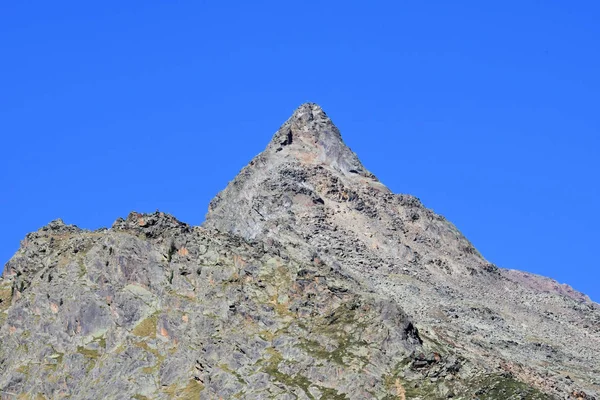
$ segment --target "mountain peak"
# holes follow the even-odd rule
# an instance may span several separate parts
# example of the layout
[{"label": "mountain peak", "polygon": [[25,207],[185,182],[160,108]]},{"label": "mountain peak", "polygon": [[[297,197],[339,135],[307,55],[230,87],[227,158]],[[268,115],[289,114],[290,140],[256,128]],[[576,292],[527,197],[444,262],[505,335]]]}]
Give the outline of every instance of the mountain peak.
[{"label": "mountain peak", "polygon": [[300,105],[294,112],[291,118],[301,118],[304,116],[312,116],[313,119],[315,115],[319,116],[322,115],[326,118],[326,115],[321,106],[316,103],[311,102],[307,102]]},{"label": "mountain peak", "polygon": [[306,127],[306,132],[316,132],[310,128],[319,126],[323,127],[327,126],[333,129],[326,132],[338,136],[341,140],[341,135],[331,120],[324,111],[318,104],[309,102],[301,105],[295,110],[290,118],[285,122],[298,127]]},{"label": "mountain peak", "polygon": [[281,152],[277,157],[291,157],[306,165],[314,164],[330,167],[346,175],[356,174],[375,179],[373,175],[364,168],[356,155],[344,142],[339,130],[319,105],[314,103],[305,103],[296,109],[290,118],[280,127],[267,147],[265,153],[270,155]]},{"label": "mountain peak", "polygon": [[204,226],[228,232],[233,232],[248,238],[254,238],[263,234],[265,230],[273,234],[277,231],[276,226],[284,226],[294,219],[294,215],[314,214],[322,212],[321,207],[314,208],[315,204],[323,204],[326,194],[338,193],[342,196],[351,196],[342,187],[348,186],[389,193],[388,189],[377,180],[375,176],[364,167],[357,156],[344,142],[339,130],[319,105],[312,103],[304,103],[294,111],[290,118],[282,124],[264,151],[255,157],[224,190],[211,201]]}]

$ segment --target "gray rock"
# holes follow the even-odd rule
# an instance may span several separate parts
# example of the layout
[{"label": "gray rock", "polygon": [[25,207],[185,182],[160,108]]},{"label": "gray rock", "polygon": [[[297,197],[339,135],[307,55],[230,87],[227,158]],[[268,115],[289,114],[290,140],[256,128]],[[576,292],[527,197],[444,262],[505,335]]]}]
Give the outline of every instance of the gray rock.
[{"label": "gray rock", "polygon": [[600,307],[576,291],[539,276],[500,269],[487,262],[453,225],[409,195],[395,195],[362,166],[357,156],[344,144],[338,130],[318,105],[305,104],[278,130],[270,144],[212,201],[203,227],[192,227],[165,213],[137,214],[118,219],[109,230],[85,231],[57,220],[26,237],[0,279],[0,397],[141,399],[194,398],[306,399],[463,398],[565,398],[579,392],[592,399],[598,392],[600,349]]}]

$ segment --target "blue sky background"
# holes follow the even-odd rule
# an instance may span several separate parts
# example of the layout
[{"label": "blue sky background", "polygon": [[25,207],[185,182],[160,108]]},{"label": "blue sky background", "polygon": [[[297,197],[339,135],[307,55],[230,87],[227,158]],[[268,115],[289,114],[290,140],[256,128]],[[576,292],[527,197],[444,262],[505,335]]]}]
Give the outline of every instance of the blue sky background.
[{"label": "blue sky background", "polygon": [[109,227],[116,218],[135,211],[164,210],[193,225],[202,223],[209,202],[266,143],[297,106],[306,101],[318,102],[338,125],[347,144],[357,152],[363,163],[396,193],[411,193],[455,224],[489,260],[497,265],[546,275],[569,284],[600,302],[599,242],[600,50],[600,4],[596,1],[423,1],[305,1],[300,2],[258,1],[3,2],[0,7],[0,261],[4,265],[26,234],[59,217],[85,228]]}]

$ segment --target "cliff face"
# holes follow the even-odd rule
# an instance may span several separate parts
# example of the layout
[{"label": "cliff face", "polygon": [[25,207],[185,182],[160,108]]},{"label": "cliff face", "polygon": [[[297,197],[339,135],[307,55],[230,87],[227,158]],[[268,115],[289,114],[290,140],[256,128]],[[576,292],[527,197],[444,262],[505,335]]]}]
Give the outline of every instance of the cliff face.
[{"label": "cliff face", "polygon": [[498,399],[593,398],[600,389],[600,307],[583,295],[546,278],[498,268],[486,261],[452,224],[426,208],[413,196],[393,194],[362,165],[356,155],[344,144],[339,131],[317,104],[305,104],[278,130],[270,144],[211,202],[204,227],[191,227],[164,213],[132,214],[115,222],[111,228],[89,232],[55,221],[26,237],[17,253],[7,264],[0,286],[0,397],[5,398],[109,398],[394,399],[479,398]]}]

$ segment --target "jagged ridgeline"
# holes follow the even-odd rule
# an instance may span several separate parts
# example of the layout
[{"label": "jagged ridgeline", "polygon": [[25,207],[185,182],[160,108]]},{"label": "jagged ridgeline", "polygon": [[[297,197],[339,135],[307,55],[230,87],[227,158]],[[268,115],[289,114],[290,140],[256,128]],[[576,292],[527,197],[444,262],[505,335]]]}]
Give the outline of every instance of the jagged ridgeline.
[{"label": "jagged ridgeline", "polygon": [[104,230],[86,231],[58,220],[25,237],[16,255],[6,264],[0,287],[0,399],[236,399],[536,399],[569,398],[594,399],[600,388],[600,307],[573,289],[539,276],[498,268],[486,261],[453,225],[421,204],[416,197],[392,194],[344,143],[339,131],[319,106],[305,103],[282,125],[266,148],[212,201],[203,227],[192,227],[164,213],[143,214],[133,213]]}]

